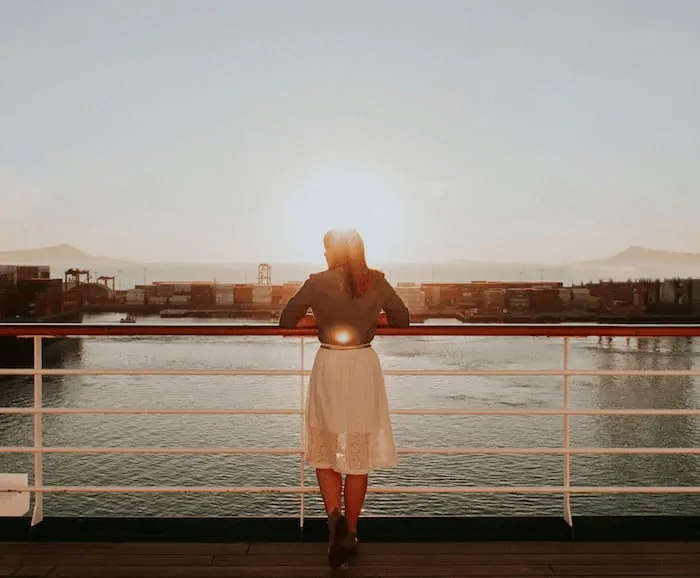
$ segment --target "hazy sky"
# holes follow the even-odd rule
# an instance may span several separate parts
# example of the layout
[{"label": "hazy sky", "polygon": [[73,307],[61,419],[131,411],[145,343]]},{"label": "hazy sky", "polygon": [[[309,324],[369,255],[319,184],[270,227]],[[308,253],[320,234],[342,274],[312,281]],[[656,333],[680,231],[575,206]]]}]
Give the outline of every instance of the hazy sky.
[{"label": "hazy sky", "polygon": [[97,255],[156,260],[322,260],[320,237],[329,226],[354,224],[366,238],[369,257],[376,261],[442,260],[450,258],[562,261],[610,254],[633,244],[700,252],[700,2],[693,0],[395,0],[194,0],[0,1],[0,248],[14,248],[68,242]]}]

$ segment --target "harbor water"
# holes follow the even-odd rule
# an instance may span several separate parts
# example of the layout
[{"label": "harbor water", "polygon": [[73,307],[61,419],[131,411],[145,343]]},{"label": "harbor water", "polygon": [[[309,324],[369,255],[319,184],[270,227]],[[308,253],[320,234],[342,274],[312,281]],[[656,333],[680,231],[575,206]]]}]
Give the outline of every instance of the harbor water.
[{"label": "harbor water", "polygon": [[[45,407],[211,409],[215,408],[298,409],[301,401],[299,377],[105,376],[44,377]],[[216,447],[287,448],[300,446],[300,416],[248,415],[208,416],[156,415],[49,415],[44,418],[45,446],[138,447]],[[300,457],[295,455],[139,455],[51,454],[44,457],[45,485],[95,485],[298,486],[300,477]],[[55,367],[89,369],[299,369],[300,340],[277,337],[114,337],[81,339],[63,351]],[[522,338],[385,337],[374,342],[385,369],[487,370],[492,369],[561,369],[563,361],[562,339]],[[387,377],[389,401],[393,409],[555,409],[563,407],[563,377],[407,377]],[[46,516],[266,516],[299,515],[300,498],[296,495],[168,494],[48,494],[45,500]],[[400,467],[374,472],[369,483],[381,486],[562,486],[563,459],[562,455],[402,455]],[[517,447],[562,447],[564,430],[562,416],[437,416],[393,415],[395,439],[400,448]],[[571,406],[575,409],[692,409],[700,407],[700,382],[690,377],[587,377],[571,377]],[[476,494],[374,494],[367,498],[365,515],[562,515],[562,495]],[[573,416],[570,423],[572,447],[699,447],[700,418],[684,416]],[[692,455],[572,456],[572,486],[700,486],[700,458]],[[608,342],[588,339],[571,339],[571,369],[604,370],[693,370],[700,355],[698,341],[666,338]],[[693,514],[700,505],[700,495],[572,495],[573,515]],[[32,446],[34,425],[30,415],[0,415],[0,444],[4,446]],[[30,407],[33,403],[33,378],[13,377],[0,380],[0,407]],[[0,472],[33,472],[32,455],[0,454]],[[319,495],[305,497],[306,516],[323,513]],[[318,345],[306,339],[305,366],[310,369]],[[85,323],[117,322],[119,316],[105,315],[86,318]],[[313,470],[305,469],[305,485],[316,485]],[[150,323],[173,323],[155,318],[141,320]]]}]

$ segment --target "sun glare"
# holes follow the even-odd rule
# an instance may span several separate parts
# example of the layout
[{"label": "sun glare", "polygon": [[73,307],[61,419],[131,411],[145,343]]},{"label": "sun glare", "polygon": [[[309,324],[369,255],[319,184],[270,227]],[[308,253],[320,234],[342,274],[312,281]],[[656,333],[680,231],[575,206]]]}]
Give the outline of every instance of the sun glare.
[{"label": "sun glare", "polygon": [[335,340],[338,344],[344,345],[350,342],[351,336],[348,330],[342,329],[334,332],[333,336]]},{"label": "sun glare", "polygon": [[330,171],[315,174],[290,192],[286,205],[288,209],[285,217],[301,224],[290,241],[299,260],[314,262],[323,262],[322,239],[327,230],[334,228],[353,228],[360,233],[365,242],[368,262],[379,263],[401,258],[401,249],[405,236],[405,221],[403,217],[402,202],[399,196],[388,184],[371,174],[343,171]]}]

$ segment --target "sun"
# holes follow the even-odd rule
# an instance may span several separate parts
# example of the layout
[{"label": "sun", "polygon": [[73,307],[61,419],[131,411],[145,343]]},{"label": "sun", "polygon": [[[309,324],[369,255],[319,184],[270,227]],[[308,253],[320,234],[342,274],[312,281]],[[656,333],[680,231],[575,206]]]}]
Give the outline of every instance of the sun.
[{"label": "sun", "polygon": [[291,248],[299,261],[319,262],[323,260],[322,237],[330,228],[347,228],[356,229],[364,239],[369,265],[400,260],[407,230],[402,201],[394,188],[374,174],[357,171],[341,170],[328,170],[313,174],[290,191],[283,206],[285,213],[284,218],[298,224],[289,240]]}]

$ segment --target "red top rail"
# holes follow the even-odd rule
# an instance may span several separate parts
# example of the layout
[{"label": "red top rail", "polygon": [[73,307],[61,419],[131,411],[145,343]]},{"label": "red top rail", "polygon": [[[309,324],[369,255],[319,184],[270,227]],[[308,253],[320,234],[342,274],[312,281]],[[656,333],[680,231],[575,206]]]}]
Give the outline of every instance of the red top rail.
[{"label": "red top rail", "polygon": [[[384,336],[529,336],[552,337],[589,337],[593,336],[616,337],[700,337],[700,325],[618,325],[534,324],[475,324],[453,325],[426,325],[420,324],[401,329],[385,327],[378,328],[377,335]],[[314,337],[318,334],[314,328],[283,329],[275,325],[221,325],[189,324],[185,325],[167,324],[158,325],[124,324],[70,324],[66,323],[44,324],[39,323],[13,324],[0,323],[0,336],[44,337],[77,336],[259,336]]]}]

